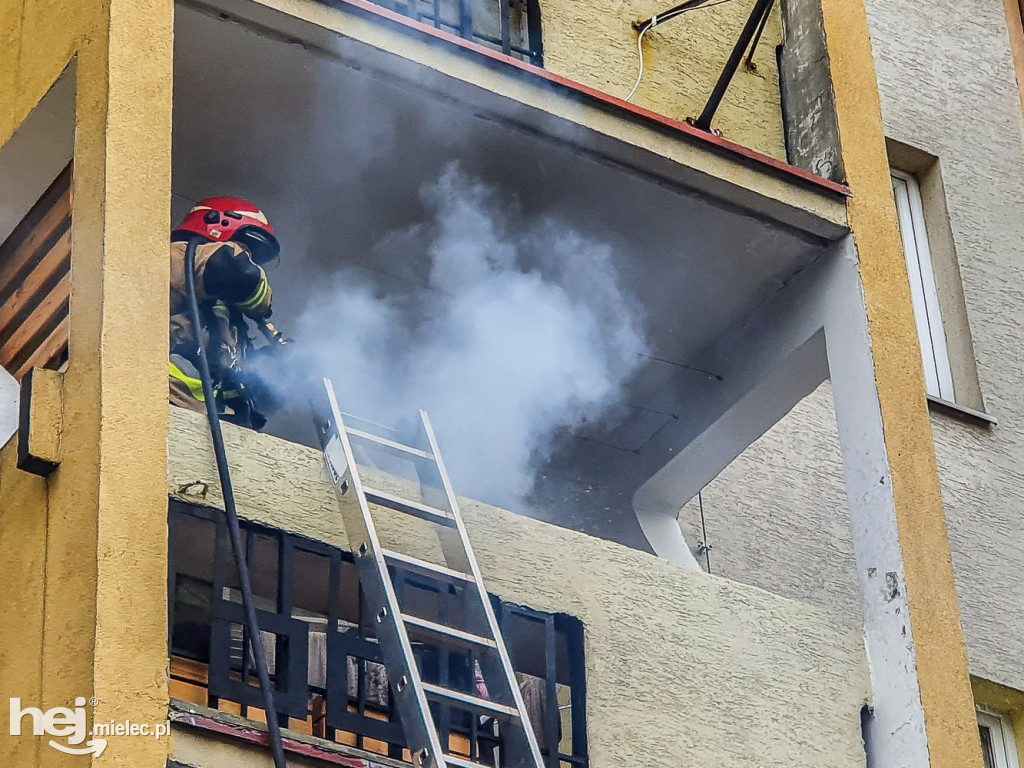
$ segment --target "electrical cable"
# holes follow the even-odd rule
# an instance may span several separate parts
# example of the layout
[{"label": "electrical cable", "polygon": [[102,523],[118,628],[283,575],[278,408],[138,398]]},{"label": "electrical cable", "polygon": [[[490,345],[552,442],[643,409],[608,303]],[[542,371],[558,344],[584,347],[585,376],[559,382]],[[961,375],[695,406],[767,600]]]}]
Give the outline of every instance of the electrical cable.
[{"label": "electrical cable", "polygon": [[640,85],[644,72],[644,58],[642,46],[643,38],[648,31],[653,28],[654,24],[652,23],[644,27],[638,34],[637,44],[639,63],[638,75],[635,84],[624,101],[630,102],[635,94]]},{"label": "electrical cable", "polygon": [[640,86],[645,70],[645,64],[642,43],[644,35],[656,26],[673,19],[687,12],[696,10],[707,9],[733,1],[734,0],[718,0],[709,4],[707,0],[689,0],[661,14],[656,14],[646,21],[633,25],[639,30],[638,35],[637,46],[639,63],[638,74],[636,81],[625,101],[630,102]]},{"label": "electrical cable", "polygon": [[191,238],[187,245],[185,256],[185,275],[190,317],[197,340],[200,372],[206,408],[223,496],[229,536],[237,569],[251,652],[254,658],[266,717],[269,741],[275,768],[287,768],[279,725],[271,687],[268,667],[258,623],[246,554],[243,547],[235,500],[207,354],[205,347],[195,287],[195,251],[204,238]]}]

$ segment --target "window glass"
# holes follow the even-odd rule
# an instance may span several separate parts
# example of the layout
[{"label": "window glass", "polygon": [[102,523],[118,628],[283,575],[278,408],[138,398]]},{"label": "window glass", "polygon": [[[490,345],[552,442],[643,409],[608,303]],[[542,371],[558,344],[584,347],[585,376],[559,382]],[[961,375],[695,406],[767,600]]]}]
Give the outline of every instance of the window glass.
[{"label": "window glass", "polygon": [[501,0],[371,0],[373,2],[408,16],[420,22],[539,66],[543,65],[540,26],[540,6],[537,0],[510,0],[506,3]]},{"label": "window glass", "polygon": [[919,185],[914,177],[897,171],[892,171],[892,182],[910,283],[914,311],[924,366],[927,394],[952,402],[955,397],[944,328],[942,320],[936,283],[926,229]]},{"label": "window glass", "polygon": [[995,756],[993,749],[992,733],[990,728],[979,724],[979,730],[982,748],[984,764],[985,768],[996,768]]},{"label": "window glass", "polygon": [[979,724],[979,732],[985,768],[1020,768],[1016,746],[1009,720],[1005,716],[993,713],[979,711],[977,716]]}]

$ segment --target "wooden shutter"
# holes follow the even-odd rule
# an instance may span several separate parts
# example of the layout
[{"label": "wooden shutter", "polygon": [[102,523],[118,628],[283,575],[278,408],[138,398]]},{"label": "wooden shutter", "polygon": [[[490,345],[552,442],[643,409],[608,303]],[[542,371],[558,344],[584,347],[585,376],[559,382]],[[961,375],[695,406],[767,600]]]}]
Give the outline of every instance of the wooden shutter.
[{"label": "wooden shutter", "polygon": [[0,365],[19,380],[33,367],[59,368],[67,360],[68,346],[71,246],[71,167],[70,163],[39,199],[0,247]]}]

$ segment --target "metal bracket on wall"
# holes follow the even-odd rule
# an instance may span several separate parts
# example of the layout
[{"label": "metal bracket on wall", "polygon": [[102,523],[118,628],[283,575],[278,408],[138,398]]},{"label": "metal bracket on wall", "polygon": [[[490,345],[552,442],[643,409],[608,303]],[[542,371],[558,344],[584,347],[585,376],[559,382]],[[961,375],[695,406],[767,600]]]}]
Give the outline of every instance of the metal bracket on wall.
[{"label": "metal bracket on wall", "polygon": [[[752,71],[757,71],[753,59],[776,0],[757,0],[723,69],[701,114],[695,118],[689,118],[687,122],[702,130],[720,135],[711,125],[725,94],[746,54],[746,67]],[[689,0],[660,14],[655,15],[645,20],[636,20],[632,26],[643,34],[655,27],[705,5],[709,0]]]},{"label": "metal bracket on wall", "polygon": [[711,131],[711,124],[729,86],[743,59],[744,54],[750,47],[750,52],[747,58],[748,65],[752,64],[753,56],[776,0],[757,0],[721,74],[703,111],[693,122],[694,126],[702,130]]}]

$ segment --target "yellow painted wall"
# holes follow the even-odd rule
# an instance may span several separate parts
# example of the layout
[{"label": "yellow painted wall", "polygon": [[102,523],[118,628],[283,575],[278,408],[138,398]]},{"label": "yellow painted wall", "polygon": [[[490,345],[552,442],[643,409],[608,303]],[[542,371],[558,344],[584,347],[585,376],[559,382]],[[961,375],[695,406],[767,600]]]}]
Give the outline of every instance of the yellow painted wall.
[{"label": "yellow painted wall", "polygon": [[7,698],[20,696],[26,704],[41,700],[41,653],[43,622],[43,591],[46,547],[47,504],[45,480],[16,470],[17,446],[15,437],[0,452],[0,586],[0,705],[0,723],[0,764],[35,766],[40,742],[31,738],[15,739],[8,734],[6,705]]},{"label": "yellow painted wall", "polygon": [[928,412],[908,278],[892,193],[872,47],[863,0],[822,0],[844,160],[853,196],[849,202],[849,217],[859,255],[886,446],[891,472],[898,527],[931,763],[936,768],[957,768],[982,765],[964,640]]},{"label": "yellow painted wall", "polygon": [[[166,715],[166,499],[162,477],[166,459],[166,325],[144,319],[167,317],[166,226],[139,226],[139,222],[169,222],[170,154],[171,0],[111,0],[88,2],[53,0],[1,0],[0,11],[0,145],[5,143],[73,58],[76,62],[77,98],[75,147],[70,362],[65,378],[63,464],[45,481],[23,477],[14,467],[9,444],[0,467],[2,549],[18,556],[0,558],[4,599],[0,604],[0,627],[19,634],[16,653],[0,670],[4,693],[25,685],[24,703],[48,708],[71,704],[77,696],[98,697],[95,718],[161,723]],[[106,766],[163,766],[168,744],[146,739],[113,740],[101,759]],[[42,744],[33,758],[25,753],[32,739],[4,737],[0,741],[0,762],[12,765],[83,766],[89,758],[65,755]],[[38,517],[46,511],[45,550]]]},{"label": "yellow painted wall", "polygon": [[[650,31],[644,38],[646,72],[633,102],[639,105],[681,121],[699,115],[753,6],[755,0],[740,0],[687,13]],[[581,2],[577,0],[541,0],[545,69],[624,99],[634,85],[638,69],[637,34],[630,24],[676,5],[662,0],[611,0],[607,2]],[[775,49],[782,41],[781,15],[777,5],[758,48],[755,73],[741,65],[713,124],[730,140],[785,161],[786,157],[780,101],[779,78]]]}]

